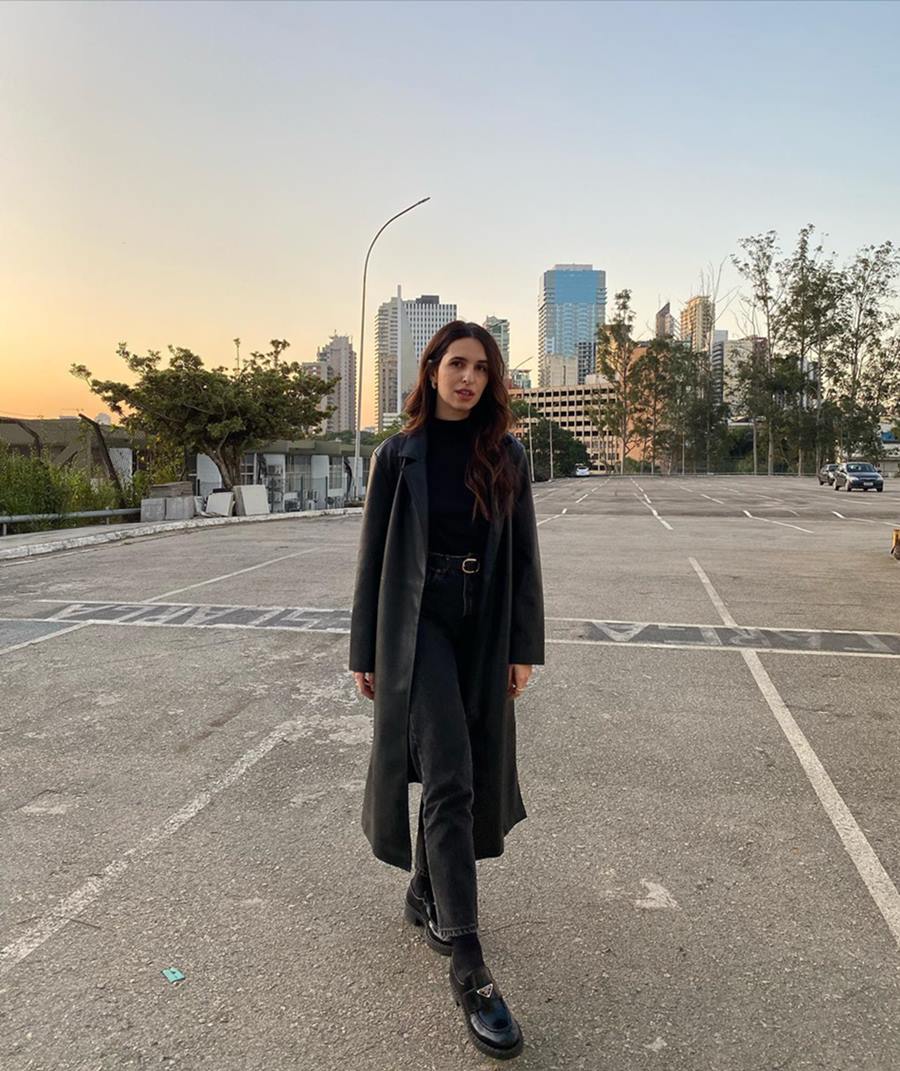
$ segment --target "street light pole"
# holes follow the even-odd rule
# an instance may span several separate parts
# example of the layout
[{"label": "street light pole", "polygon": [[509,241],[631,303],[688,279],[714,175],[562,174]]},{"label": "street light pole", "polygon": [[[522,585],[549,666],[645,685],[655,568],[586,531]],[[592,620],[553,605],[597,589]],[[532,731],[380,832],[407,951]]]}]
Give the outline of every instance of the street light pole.
[{"label": "street light pole", "polygon": [[362,287],[361,327],[360,334],[358,369],[356,388],[356,423],[355,446],[353,481],[353,496],[359,497],[361,481],[361,468],[360,443],[362,396],[363,358],[365,321],[366,280],[369,257],[373,247],[378,238],[390,223],[431,198],[427,196],[388,219],[377,232],[371,242],[365,258]]},{"label": "street light pole", "polygon": [[[531,409],[531,401],[529,397],[526,401],[528,408],[528,434],[529,444],[530,466],[531,482],[534,483],[534,470]],[[511,374],[519,369],[525,364],[530,362],[533,358],[526,358],[513,368],[509,369],[507,373],[511,383]]]},{"label": "street light pole", "polygon": [[550,475],[550,481],[554,480],[553,452],[552,435],[552,419],[548,419],[549,449]]},{"label": "street light pole", "polygon": [[534,483],[534,469],[533,446],[532,425],[531,406],[531,402],[529,398],[528,403],[528,431],[529,443],[530,465],[531,482]]}]

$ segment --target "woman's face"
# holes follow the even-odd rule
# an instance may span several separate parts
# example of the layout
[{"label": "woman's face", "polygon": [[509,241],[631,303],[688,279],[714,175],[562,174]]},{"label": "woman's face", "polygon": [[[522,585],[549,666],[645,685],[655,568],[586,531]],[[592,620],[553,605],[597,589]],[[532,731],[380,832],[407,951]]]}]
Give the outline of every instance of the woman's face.
[{"label": "woman's face", "polygon": [[431,381],[437,391],[435,415],[440,419],[465,419],[481,398],[489,380],[488,363],[484,348],[477,339],[467,337],[453,341],[443,356],[436,371],[430,373]]}]

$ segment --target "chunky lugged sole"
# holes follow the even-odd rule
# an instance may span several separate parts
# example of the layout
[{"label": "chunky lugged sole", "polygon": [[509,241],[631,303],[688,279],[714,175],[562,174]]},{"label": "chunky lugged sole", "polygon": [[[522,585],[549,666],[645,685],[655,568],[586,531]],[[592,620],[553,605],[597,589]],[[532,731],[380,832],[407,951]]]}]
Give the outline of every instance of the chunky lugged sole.
[{"label": "chunky lugged sole", "polygon": [[472,1027],[468,1015],[461,1007],[459,998],[454,995],[455,1004],[461,1010],[468,1033],[472,1042],[479,1051],[488,1056],[502,1060],[515,1058],[523,1051],[524,1039],[520,1032],[519,1040],[513,1047],[500,1049],[492,1046],[479,1037]]},{"label": "chunky lugged sole", "polygon": [[441,942],[435,937],[427,923],[427,919],[406,900],[405,905],[405,918],[414,925],[423,929],[425,942],[433,950],[444,956],[450,956],[452,952],[451,942]]}]

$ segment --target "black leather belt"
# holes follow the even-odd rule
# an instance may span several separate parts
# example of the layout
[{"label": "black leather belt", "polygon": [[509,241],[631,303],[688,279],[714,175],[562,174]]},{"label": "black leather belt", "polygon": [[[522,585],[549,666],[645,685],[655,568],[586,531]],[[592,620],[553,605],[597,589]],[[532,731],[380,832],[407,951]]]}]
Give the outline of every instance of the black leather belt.
[{"label": "black leather belt", "polygon": [[480,560],[474,555],[455,555],[436,552],[428,552],[429,563],[442,565],[446,568],[451,569],[460,568],[462,572],[469,575],[478,573],[480,569]]}]

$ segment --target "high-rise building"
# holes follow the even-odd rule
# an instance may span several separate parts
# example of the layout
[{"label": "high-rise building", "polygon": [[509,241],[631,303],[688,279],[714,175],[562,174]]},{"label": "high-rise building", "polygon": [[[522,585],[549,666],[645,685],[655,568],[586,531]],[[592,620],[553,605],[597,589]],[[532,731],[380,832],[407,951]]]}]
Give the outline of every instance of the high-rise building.
[{"label": "high-rise building", "polygon": [[761,361],[765,359],[767,343],[765,338],[752,336],[747,338],[731,340],[727,338],[714,341],[711,360],[711,367],[715,386],[717,401],[728,406],[731,418],[742,418],[751,414],[743,414],[740,387],[740,371],[752,358]]},{"label": "high-rise building", "polygon": [[509,320],[492,316],[488,316],[485,321],[483,326],[494,338],[497,342],[500,349],[505,368],[509,366]]},{"label": "high-rise building", "polygon": [[684,307],[681,314],[680,332],[681,340],[694,352],[709,352],[711,336],[715,319],[715,304],[709,296],[695,296],[690,298]]},{"label": "high-rise building", "polygon": [[656,325],[655,336],[658,338],[673,338],[677,337],[676,323],[675,319],[670,310],[670,302],[668,302],[656,313]]},{"label": "high-rise building", "polygon": [[406,397],[416,383],[421,355],[429,340],[441,327],[457,318],[456,304],[441,303],[438,295],[424,295],[412,300],[402,298],[401,286],[397,287],[397,295],[379,306],[376,318],[375,339],[376,398],[378,431],[382,430],[399,418]]},{"label": "high-rise building", "polygon": [[576,355],[575,359],[576,365],[578,383],[584,383],[586,376],[596,372],[596,341],[578,341],[576,344]]},{"label": "high-rise building", "polygon": [[325,431],[330,434],[345,431],[355,431],[356,423],[355,401],[356,367],[356,355],[349,337],[333,334],[328,343],[317,351],[317,363],[322,366],[324,378],[340,377],[337,385],[323,401],[329,405],[335,406],[335,412],[325,421]]},{"label": "high-rise building", "polygon": [[[301,362],[300,366],[302,371],[307,374],[313,376],[323,379],[330,377],[328,368],[324,363],[319,360],[313,361]],[[328,426],[329,422],[328,418],[323,418],[321,422],[309,429],[310,433],[314,435],[325,434],[328,430]],[[325,398],[321,404],[325,405]]]},{"label": "high-rise building", "polygon": [[[527,402],[531,415],[520,418],[512,430],[523,442],[527,450],[529,425],[544,417],[570,432],[586,446],[592,471],[601,472],[614,468],[618,465],[619,443],[615,436],[607,430],[599,428],[591,416],[591,410],[596,409],[612,397],[613,386],[597,374],[590,374],[586,384],[557,385],[511,391],[511,398]],[[567,476],[572,473],[556,473]]]},{"label": "high-rise building", "polygon": [[532,385],[530,371],[523,369],[516,369],[510,373],[511,386],[518,389],[530,389]]},{"label": "high-rise building", "polygon": [[541,276],[539,299],[539,370],[544,357],[551,355],[572,359],[583,383],[585,375],[594,370],[595,350],[597,327],[605,322],[606,302],[606,273],[588,264],[557,264]]},{"label": "high-rise building", "polygon": [[538,379],[539,387],[574,385],[579,384],[577,358],[556,354],[541,354],[538,363]]}]

